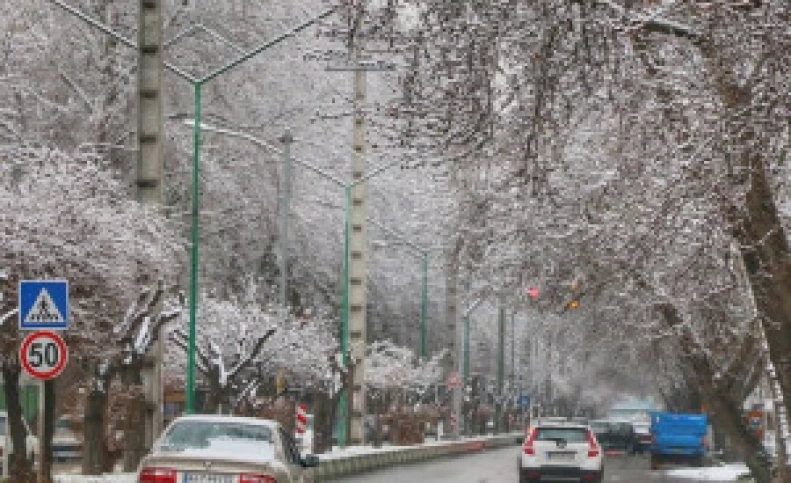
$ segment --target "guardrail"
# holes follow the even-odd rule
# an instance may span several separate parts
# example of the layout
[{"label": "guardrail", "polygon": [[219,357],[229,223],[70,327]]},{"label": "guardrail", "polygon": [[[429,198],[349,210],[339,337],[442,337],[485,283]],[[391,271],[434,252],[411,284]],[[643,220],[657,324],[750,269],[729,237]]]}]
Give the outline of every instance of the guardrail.
[{"label": "guardrail", "polygon": [[385,448],[376,452],[354,455],[346,455],[335,457],[331,455],[320,455],[321,461],[319,466],[313,474],[317,481],[325,481],[395,466],[426,461],[449,456],[480,452],[484,450],[514,445],[522,433],[511,433],[502,435],[432,443],[411,447]]}]

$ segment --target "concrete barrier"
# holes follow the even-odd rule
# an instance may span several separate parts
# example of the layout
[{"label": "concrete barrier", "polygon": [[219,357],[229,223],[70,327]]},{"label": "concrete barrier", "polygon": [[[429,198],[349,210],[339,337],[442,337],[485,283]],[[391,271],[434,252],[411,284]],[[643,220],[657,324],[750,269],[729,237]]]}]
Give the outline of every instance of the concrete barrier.
[{"label": "concrete barrier", "polygon": [[317,482],[331,480],[390,467],[420,462],[447,457],[480,452],[485,450],[517,445],[517,439],[523,433],[509,433],[509,434],[435,443],[403,448],[383,449],[376,452],[334,457],[330,455],[321,460],[319,467],[314,470],[314,476]]},{"label": "concrete barrier", "polygon": [[[523,433],[511,433],[505,435],[474,438],[457,441],[446,441],[410,447],[384,448],[376,452],[341,456],[327,455],[329,459],[322,459],[318,468],[314,468],[314,477],[317,482],[332,480],[351,475],[364,473],[385,468],[428,461],[443,458],[475,453],[492,449],[510,446],[516,446],[516,441]],[[59,475],[54,478],[55,483],[133,483],[135,479],[135,474],[116,474],[96,477],[77,475]]]}]

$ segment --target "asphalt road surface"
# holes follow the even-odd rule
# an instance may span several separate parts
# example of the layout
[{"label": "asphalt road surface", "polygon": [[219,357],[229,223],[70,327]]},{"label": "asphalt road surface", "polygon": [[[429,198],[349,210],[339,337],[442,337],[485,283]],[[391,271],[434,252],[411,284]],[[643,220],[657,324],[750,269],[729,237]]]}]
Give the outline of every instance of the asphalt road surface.
[{"label": "asphalt road surface", "polygon": [[[518,483],[516,458],[519,453],[519,446],[495,450],[467,456],[454,457],[423,463],[382,470],[353,477],[342,477],[343,483]],[[676,479],[665,476],[663,471],[653,471],[649,469],[647,457],[635,456],[612,456],[605,461],[605,482],[642,483],[698,483],[690,479]]]}]

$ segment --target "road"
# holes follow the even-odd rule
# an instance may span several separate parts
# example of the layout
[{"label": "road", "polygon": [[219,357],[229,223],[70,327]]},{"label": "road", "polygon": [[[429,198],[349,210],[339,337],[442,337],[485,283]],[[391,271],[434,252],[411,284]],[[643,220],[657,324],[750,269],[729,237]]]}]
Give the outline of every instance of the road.
[{"label": "road", "polygon": [[[518,483],[516,471],[516,458],[520,449],[516,447],[495,450],[477,454],[400,467],[369,473],[355,477],[345,477],[341,480],[345,483],[495,483]],[[649,471],[647,458],[638,456],[631,457],[609,457],[605,463],[605,482],[642,483],[697,483],[689,479],[676,479],[666,476],[660,471]]]}]

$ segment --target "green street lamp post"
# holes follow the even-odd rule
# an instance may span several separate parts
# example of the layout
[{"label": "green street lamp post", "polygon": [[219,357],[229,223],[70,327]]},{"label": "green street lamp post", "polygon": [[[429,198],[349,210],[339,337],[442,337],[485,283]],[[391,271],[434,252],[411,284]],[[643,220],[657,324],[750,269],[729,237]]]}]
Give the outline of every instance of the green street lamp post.
[{"label": "green street lamp post", "polygon": [[[200,205],[199,194],[200,169],[201,117],[201,93],[204,85],[250,60],[266,50],[297,34],[332,14],[335,9],[329,9],[318,16],[301,24],[289,31],[263,43],[248,51],[244,51],[227,63],[202,77],[197,77],[163,60],[164,67],[192,85],[194,98],[193,162],[192,185],[190,287],[189,312],[189,330],[186,408],[187,413],[194,413],[196,330],[197,298],[199,255],[199,209]],[[129,47],[138,48],[137,44],[73,7],[60,0],[49,0],[92,26],[110,35]],[[206,29],[199,25],[192,25],[165,44],[169,46],[195,32]]]},{"label": "green street lamp post", "polygon": [[[319,167],[315,164],[294,156],[289,156],[290,162],[306,168],[324,178],[329,180],[344,190],[344,261],[342,278],[343,282],[341,338],[340,343],[344,366],[349,366],[349,291],[350,279],[349,275],[350,255],[351,201],[353,188],[370,180],[375,177],[400,164],[401,160],[378,166],[359,179],[351,183],[346,183],[337,177]],[[282,151],[265,141],[246,133],[201,123],[200,130],[218,133],[246,140],[273,153],[281,153]],[[345,393],[339,404],[339,420],[344,421],[349,416],[346,414]],[[346,443],[346,424],[341,424],[339,428],[339,446],[343,447]],[[196,130],[196,120],[185,121]]]},{"label": "green street lamp post", "polygon": [[428,273],[431,249],[425,249],[417,245],[399,233],[370,218],[367,220],[375,225],[392,237],[400,241],[419,255],[421,259],[421,311],[420,334],[420,343],[419,351],[421,360],[427,360],[427,325],[428,303]]}]

